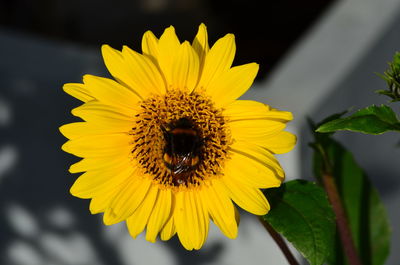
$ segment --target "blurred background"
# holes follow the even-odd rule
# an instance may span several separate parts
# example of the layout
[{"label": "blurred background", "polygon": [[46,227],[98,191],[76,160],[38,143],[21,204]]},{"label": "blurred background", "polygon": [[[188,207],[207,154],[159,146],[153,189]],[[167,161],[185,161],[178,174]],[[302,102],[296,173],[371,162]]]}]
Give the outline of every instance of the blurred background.
[{"label": "blurred background", "polygon": [[[69,189],[77,176],[67,173],[68,165],[79,160],[61,151],[60,147],[66,140],[58,131],[58,126],[74,121],[69,111],[80,103],[63,92],[61,88],[64,83],[81,81],[82,75],[88,73],[101,76],[109,76],[100,55],[100,45],[106,43],[119,50],[124,44],[139,51],[142,34],[151,29],[158,37],[168,25],[174,25],[181,40],[192,40],[200,23],[204,22],[208,28],[210,45],[227,33],[235,33],[237,44],[236,65],[255,61],[260,64],[260,72],[253,86],[244,98],[258,100],[294,113],[295,119],[287,129],[299,135],[299,142],[292,152],[279,157],[289,180],[297,178],[311,179],[311,150],[307,144],[312,140],[306,121],[307,116],[317,121],[330,114],[340,112],[350,107],[359,108],[374,104],[386,103],[386,98],[373,93],[376,89],[385,89],[385,83],[373,73],[385,70],[395,51],[400,50],[400,0],[392,0],[261,1],[193,0],[95,0],[0,0],[0,265],[93,265],[191,264],[195,265],[214,264],[287,264],[279,250],[254,217],[243,212],[237,240],[225,239],[213,225],[208,240],[200,251],[186,252],[175,238],[168,242],[149,243],[141,236],[135,240],[130,238],[123,223],[105,227],[99,215],[92,216],[88,210],[89,201],[75,198],[69,194]],[[400,138],[394,133],[372,136],[349,133],[338,133],[336,138],[354,153],[357,161],[367,172],[379,192],[388,212],[393,232],[391,253],[386,264],[398,265],[400,258],[400,212],[399,148],[394,147]]]}]

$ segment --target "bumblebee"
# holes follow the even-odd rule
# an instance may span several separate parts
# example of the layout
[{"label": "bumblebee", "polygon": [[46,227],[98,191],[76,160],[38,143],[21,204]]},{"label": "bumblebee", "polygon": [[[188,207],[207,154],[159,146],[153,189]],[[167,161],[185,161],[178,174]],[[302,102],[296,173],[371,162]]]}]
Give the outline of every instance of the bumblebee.
[{"label": "bumblebee", "polygon": [[167,128],[163,128],[165,143],[163,158],[164,163],[171,172],[174,178],[177,182],[179,184],[183,183],[183,179],[198,166],[201,160],[200,154],[203,141],[193,123],[189,118],[181,118],[180,119],[170,124]]}]

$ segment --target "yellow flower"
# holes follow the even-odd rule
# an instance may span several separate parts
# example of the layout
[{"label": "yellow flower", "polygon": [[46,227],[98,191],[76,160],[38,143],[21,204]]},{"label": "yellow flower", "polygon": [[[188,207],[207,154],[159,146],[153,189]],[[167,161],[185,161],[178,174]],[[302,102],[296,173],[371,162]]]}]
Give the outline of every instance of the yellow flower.
[{"label": "yellow flower", "polygon": [[84,172],[72,186],[71,193],[80,198],[91,198],[90,210],[93,214],[104,212],[103,220],[106,225],[114,224],[125,220],[130,233],[134,238],[146,228],[146,240],[155,242],[158,234],[162,240],[168,240],[177,233],[182,245],[189,250],[201,248],[207,237],[210,218],[228,238],[236,238],[238,228],[238,212],[233,202],[245,210],[256,215],[264,215],[269,211],[270,206],[260,189],[279,187],[284,178],[284,172],[273,154],[286,153],[295,146],[295,136],[283,130],[287,121],[292,119],[292,113],[277,110],[256,101],[236,100],[249,89],[258,71],[258,64],[253,63],[232,67],[235,51],[234,35],[228,34],[219,40],[209,49],[206,26],[202,23],[192,43],[179,41],[172,26],[166,29],[158,40],[150,30],[144,34],[142,42],[142,55],[124,46],[121,52],[106,45],[101,46],[105,64],[115,80],[89,75],[83,76],[83,83],[69,83],[64,85],[64,91],[85,103],[72,110],[72,114],[85,120],[61,126],[60,130],[69,140],[61,149],[84,159],[70,166],[70,173]]}]

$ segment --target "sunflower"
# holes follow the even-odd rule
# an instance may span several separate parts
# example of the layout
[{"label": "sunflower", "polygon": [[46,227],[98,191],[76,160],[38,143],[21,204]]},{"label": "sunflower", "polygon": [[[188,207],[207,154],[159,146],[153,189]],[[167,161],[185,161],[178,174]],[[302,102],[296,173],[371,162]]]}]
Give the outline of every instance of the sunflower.
[{"label": "sunflower", "polygon": [[125,220],[129,231],[134,238],[146,228],[146,240],[155,243],[157,236],[166,241],[176,234],[186,250],[200,249],[206,240],[211,219],[228,238],[236,238],[238,230],[239,214],[234,204],[255,215],[265,215],[271,207],[260,189],[278,187],[284,179],[284,172],[274,155],[290,151],[295,144],[296,139],[294,135],[283,130],[292,117],[291,113],[274,109],[265,104],[249,100],[237,100],[251,86],[258,71],[258,64],[252,63],[232,67],[235,51],[234,34],[226,34],[209,49],[206,25],[201,24],[192,43],[179,41],[172,26],[167,28],[158,40],[150,30],[145,33],[142,40],[142,53],[138,53],[125,46],[120,52],[107,45],[102,45],[102,53],[106,67],[115,80],[89,75],[83,76],[83,83],[69,83],[64,85],[65,92],[85,103],[71,111],[84,121],[62,125],[59,131],[70,140],[62,146],[62,150],[84,159],[70,166],[69,172],[74,173],[84,172],[77,179],[70,190],[73,195],[80,198],[91,199],[90,210],[93,214],[104,212],[103,221],[108,226]]}]

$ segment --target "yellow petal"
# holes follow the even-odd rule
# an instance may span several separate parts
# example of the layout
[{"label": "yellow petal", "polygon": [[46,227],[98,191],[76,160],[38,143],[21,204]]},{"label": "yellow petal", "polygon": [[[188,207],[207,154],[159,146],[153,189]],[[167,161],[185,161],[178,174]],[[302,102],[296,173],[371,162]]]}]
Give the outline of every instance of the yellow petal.
[{"label": "yellow petal", "polygon": [[206,26],[202,23],[201,23],[198,29],[198,31],[192,43],[192,46],[198,55],[199,60],[200,64],[200,74],[201,74],[204,64],[205,58],[209,50],[208,37],[207,30]]},{"label": "yellow petal", "polygon": [[263,119],[259,119],[257,120],[239,120],[228,122],[232,135],[233,139],[242,139],[251,141],[253,139],[259,139],[265,137],[272,136],[278,133],[283,130],[286,126],[286,124],[280,121]]},{"label": "yellow petal", "polygon": [[84,102],[88,102],[89,101],[94,100],[94,98],[91,94],[89,90],[86,88],[84,84],[76,83],[66,83],[68,84],[64,84],[63,89],[65,92],[74,97]]},{"label": "yellow petal", "polygon": [[195,249],[198,249],[197,250],[201,248],[205,242],[208,236],[209,224],[209,217],[207,209],[203,202],[202,197],[202,195],[199,190],[199,192],[193,192],[193,206],[196,207],[195,214],[196,214],[199,221],[198,225],[199,237],[200,237],[197,243],[195,241]]},{"label": "yellow petal", "polygon": [[107,68],[113,77],[121,84],[125,86],[133,92],[137,94],[141,99],[146,98],[149,94],[157,92],[159,90],[153,91],[148,87],[142,87],[136,83],[135,75],[137,74],[133,71],[120,51],[114,49],[107,45],[102,45],[102,53],[105,64]]},{"label": "yellow petal", "polygon": [[223,234],[229,238],[233,239],[237,237],[238,227],[235,217],[235,210],[233,204],[231,200],[226,193],[224,185],[223,187],[218,179],[209,187],[207,187],[202,190],[203,195],[202,198],[205,205],[211,217],[215,224],[219,227]]},{"label": "yellow petal", "polygon": [[190,44],[186,40],[179,48],[176,56],[173,61],[172,66],[172,74],[171,85],[172,85],[181,90],[191,92],[194,88],[198,80],[199,74],[199,60],[198,56]]},{"label": "yellow petal", "polygon": [[114,127],[101,125],[88,122],[76,122],[61,126],[59,129],[62,134],[69,139],[74,139],[80,137],[94,135],[106,134],[121,133],[126,133],[132,128],[133,124],[128,123],[127,126],[118,126]]},{"label": "yellow petal", "polygon": [[229,121],[244,120],[264,119],[277,120],[284,122],[292,120],[293,116],[291,112],[277,110],[272,108],[268,105],[264,104],[260,102],[249,100],[237,100],[224,107],[224,115]]},{"label": "yellow petal", "polygon": [[109,205],[109,207],[105,213],[103,219],[105,224],[109,225],[117,223],[126,219],[133,214],[143,200],[151,185],[151,180],[132,174],[129,181],[126,186],[122,188]]},{"label": "yellow petal", "polygon": [[224,111],[224,115],[228,121],[228,123],[231,128],[233,138],[240,141],[247,141],[264,147],[274,153],[282,153],[287,152],[294,146],[296,139],[294,135],[281,131],[286,127],[285,123],[291,120],[293,117],[292,113],[285,111],[281,111],[274,109],[267,105],[259,102],[248,100],[238,100],[228,105]]},{"label": "yellow petal", "polygon": [[158,60],[160,68],[166,79],[167,85],[171,85],[172,75],[172,65],[173,61],[177,54],[180,44],[180,42],[175,33],[175,30],[173,26],[169,26],[171,27],[166,28],[164,32],[160,38],[158,44]]},{"label": "yellow petal", "polygon": [[59,128],[60,131],[66,138],[71,139],[77,138],[83,136],[92,135],[88,132],[94,132],[93,134],[100,134],[95,132],[96,130],[96,129],[89,128],[91,127],[85,122],[75,122],[77,123],[72,123],[64,125]]},{"label": "yellow petal", "polygon": [[136,106],[141,99],[137,94],[133,92],[126,87],[121,85],[113,80],[106,78],[99,77],[91,75],[84,75],[83,80],[86,86],[91,93],[98,101],[107,105],[116,106],[124,109],[131,110],[135,106]]},{"label": "yellow petal", "polygon": [[133,118],[136,113],[133,109],[129,112],[115,107],[103,104],[97,101],[90,101],[72,110],[71,113],[75,116],[82,118],[84,120],[100,126],[118,127],[120,129],[128,128],[132,128]]},{"label": "yellow petal", "polygon": [[267,167],[263,164],[258,162],[253,159],[242,153],[233,153],[230,159],[225,162],[224,175],[237,181],[249,186],[257,188],[264,188],[279,187],[283,179],[277,175],[276,171],[273,166]]},{"label": "yellow petal", "polygon": [[157,63],[158,53],[158,40],[155,36],[151,31],[148,31],[144,33],[142,40],[142,53],[145,55],[149,56],[155,64]]},{"label": "yellow petal", "polygon": [[[247,141],[261,146],[269,150],[274,153],[284,153],[290,151],[294,146],[296,142],[296,137],[292,134],[287,132],[281,131],[285,126],[286,122],[290,121],[293,117],[292,113],[285,111],[281,111],[274,109],[267,105],[259,102],[248,100],[239,100],[228,105],[224,111],[224,115],[233,129],[232,134],[235,139],[241,141]],[[252,129],[260,125],[261,125],[259,133]],[[239,126],[247,126],[241,128]]]},{"label": "yellow petal", "polygon": [[152,184],[149,190],[141,204],[136,210],[127,220],[127,225],[130,235],[134,238],[135,238],[142,232],[146,225],[148,221],[150,215],[153,210],[154,206],[156,200],[158,195],[159,189],[157,186],[153,185]]},{"label": "yellow petal", "polygon": [[117,168],[95,171],[89,171],[79,176],[75,182],[72,186],[70,190],[71,194],[77,197],[82,198],[91,198],[97,195],[100,195],[106,191],[115,189],[117,186],[123,182],[133,173],[134,169],[127,164],[121,165]]},{"label": "yellow petal", "polygon": [[222,180],[225,185],[229,195],[238,206],[247,211],[253,214],[258,215],[265,215],[269,211],[270,207],[268,202],[265,197],[259,189],[247,186],[248,185],[242,185],[238,182],[226,175]]},{"label": "yellow petal", "polygon": [[69,171],[71,173],[75,173],[87,171],[92,170],[98,170],[108,168],[112,168],[116,166],[126,162],[127,157],[122,156],[110,157],[90,157],[84,158],[78,162],[70,166]]},{"label": "yellow petal", "polygon": [[95,214],[103,212],[107,209],[112,200],[122,187],[125,187],[124,182],[123,182],[112,189],[104,189],[104,191],[93,197],[92,198],[90,202],[89,209],[91,213],[91,214]]},{"label": "yellow petal", "polygon": [[274,172],[276,176],[283,180],[284,176],[284,172],[280,165],[278,161],[274,156],[274,155],[264,148],[249,142],[243,141],[235,141],[230,147],[233,152],[242,156],[246,156],[256,162],[260,164]]},{"label": "yellow petal", "polygon": [[67,142],[62,146],[62,150],[66,152],[70,153],[79,157],[104,157],[108,156],[115,157],[124,155],[128,158],[129,151],[131,150],[130,142],[132,141],[130,135],[118,134],[111,134],[107,135],[98,135],[76,138]]},{"label": "yellow petal", "polygon": [[104,62],[108,70],[113,77],[120,83],[124,85],[130,89],[140,97],[142,98],[140,89],[137,91],[134,90],[134,85],[131,79],[130,72],[126,64],[121,52],[117,50],[112,48],[108,45],[102,45],[101,49]]},{"label": "yellow petal", "polygon": [[171,204],[172,198],[170,189],[159,190],[159,194],[155,205],[148,222],[146,230],[146,240],[154,243],[159,232],[163,228],[167,221],[170,216],[171,210]]},{"label": "yellow petal", "polygon": [[161,240],[165,241],[169,240],[169,239],[176,234],[176,229],[173,216],[171,216],[165,225],[162,229],[160,235]]},{"label": "yellow petal", "polygon": [[238,207],[234,207],[235,213],[235,219],[238,226],[239,226],[240,222],[240,214],[238,209],[236,208]]},{"label": "yellow petal", "polygon": [[276,154],[281,154],[286,153],[292,150],[293,149],[295,145],[297,140],[295,135],[289,132],[283,131],[275,135],[261,139],[257,139],[256,143],[261,146],[267,149]]},{"label": "yellow petal", "polygon": [[210,82],[207,88],[207,92],[214,100],[217,105],[222,107],[231,103],[241,96],[249,89],[253,82],[257,74],[259,67],[259,65],[255,63],[250,63],[248,64],[242,65],[234,67],[225,72],[217,78]]},{"label": "yellow petal", "polygon": [[194,246],[191,239],[192,238],[194,237],[194,231],[189,230],[188,223],[187,213],[188,209],[186,209],[187,207],[187,201],[186,203],[187,197],[186,192],[180,192],[176,193],[176,203],[174,213],[174,221],[179,239],[183,246],[188,250],[193,250]]},{"label": "yellow petal", "polygon": [[[166,86],[163,78],[160,72],[155,65],[152,60],[148,57],[138,53],[132,50],[126,46],[124,46],[122,52],[128,67],[133,72],[131,77],[135,84],[135,87],[139,87],[146,91],[148,96],[153,93],[159,94],[166,92]],[[144,91],[140,93],[143,95]]]},{"label": "yellow petal", "polygon": [[234,34],[228,34],[217,41],[212,47],[209,52],[206,56],[203,70],[201,78],[198,85],[199,88],[203,88],[208,91],[209,84],[212,84],[213,80],[217,79],[223,74],[230,69],[235,55],[236,47],[234,38]]},{"label": "yellow petal", "polygon": [[176,212],[174,212],[175,221],[176,225],[177,233],[182,244],[187,250],[200,249],[204,242],[208,234],[208,225],[209,223],[203,203],[199,196],[198,191],[184,191],[179,195],[181,196],[177,195],[177,199]]}]

